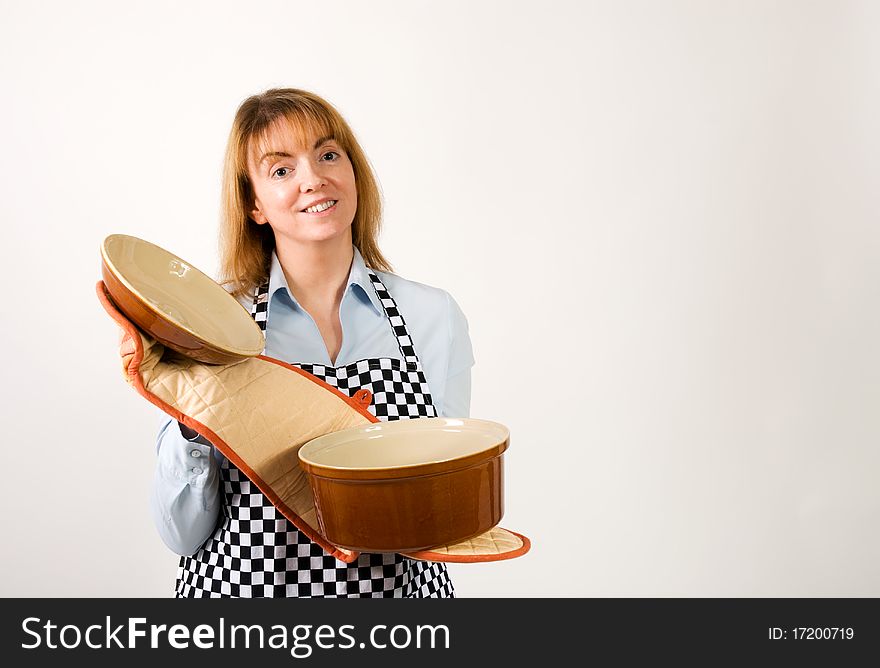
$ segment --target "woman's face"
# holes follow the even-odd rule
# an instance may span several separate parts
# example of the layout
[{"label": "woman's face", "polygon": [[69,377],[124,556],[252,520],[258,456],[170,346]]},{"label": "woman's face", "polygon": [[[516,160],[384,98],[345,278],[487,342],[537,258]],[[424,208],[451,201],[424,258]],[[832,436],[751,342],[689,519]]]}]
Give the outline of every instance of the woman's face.
[{"label": "woman's face", "polygon": [[305,146],[299,144],[294,133],[286,121],[272,127],[262,150],[252,147],[249,160],[249,175],[256,196],[251,216],[259,224],[270,224],[278,244],[283,238],[300,243],[319,242],[337,238],[342,234],[350,236],[351,226],[357,207],[357,196],[354,172],[349,158],[333,138],[310,136]]}]

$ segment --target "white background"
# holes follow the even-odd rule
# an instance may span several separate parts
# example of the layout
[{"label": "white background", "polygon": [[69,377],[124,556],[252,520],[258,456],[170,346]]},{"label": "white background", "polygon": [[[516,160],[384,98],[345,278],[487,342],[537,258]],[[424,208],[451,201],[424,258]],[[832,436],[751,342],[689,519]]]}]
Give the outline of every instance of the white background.
[{"label": "white background", "polygon": [[117,330],[95,299],[100,243],[108,233],[130,233],[168,248],[209,273],[215,272],[221,159],[235,108],[246,96],[276,85],[310,89],[334,103],[354,128],[380,179],[387,207],[381,245],[401,276],[449,290],[468,316],[476,358],[472,414],[510,427],[504,526],[530,536],[533,550],[520,560],[451,566],[459,596],[880,596],[880,496],[878,492],[880,369],[880,200],[880,8],[872,2],[221,2],[4,2],[0,24],[2,266],[7,282],[2,324],[3,513],[0,594],[7,596],[170,596],[177,564],[154,530],[147,506],[159,414],[123,382],[116,350]]}]

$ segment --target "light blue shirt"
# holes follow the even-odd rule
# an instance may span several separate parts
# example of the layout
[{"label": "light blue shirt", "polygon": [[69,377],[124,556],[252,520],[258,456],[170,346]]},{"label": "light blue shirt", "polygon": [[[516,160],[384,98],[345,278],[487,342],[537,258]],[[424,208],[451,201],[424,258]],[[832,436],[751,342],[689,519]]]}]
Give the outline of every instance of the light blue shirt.
[{"label": "light blue shirt", "polygon": [[[333,365],[315,321],[297,302],[289,288],[277,256],[273,252],[270,272],[265,355],[290,363],[313,363],[339,367],[367,358],[402,358],[398,343],[370,280],[361,253],[354,247],[354,257],[339,313],[343,336],[341,349]],[[219,483],[219,466],[223,456],[202,437],[189,441],[182,436],[176,422],[163,413],[157,439],[158,458],[150,500],[151,511],[160,536],[171,550],[180,555],[193,555],[215,529],[222,502]],[[474,359],[465,316],[453,298],[443,290],[407,280],[387,272],[375,271],[396,303],[409,331],[438,414],[449,417],[469,417],[472,373]],[[253,297],[245,297],[240,302],[250,313]]]}]

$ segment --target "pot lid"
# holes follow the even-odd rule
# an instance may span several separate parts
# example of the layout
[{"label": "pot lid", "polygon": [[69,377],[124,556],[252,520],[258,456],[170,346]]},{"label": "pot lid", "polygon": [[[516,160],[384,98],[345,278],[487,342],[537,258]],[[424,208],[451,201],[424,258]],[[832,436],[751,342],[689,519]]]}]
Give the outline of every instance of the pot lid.
[{"label": "pot lid", "polygon": [[265,342],[263,333],[243,306],[219,284],[191,264],[161,247],[136,237],[122,234],[111,234],[104,239],[101,248],[103,266],[121,285],[108,284],[108,289],[117,306],[142,329],[155,336],[149,322],[137,320],[136,314],[125,312],[115,291],[120,289],[169,327],[211,349],[243,358],[257,356],[262,352]]}]

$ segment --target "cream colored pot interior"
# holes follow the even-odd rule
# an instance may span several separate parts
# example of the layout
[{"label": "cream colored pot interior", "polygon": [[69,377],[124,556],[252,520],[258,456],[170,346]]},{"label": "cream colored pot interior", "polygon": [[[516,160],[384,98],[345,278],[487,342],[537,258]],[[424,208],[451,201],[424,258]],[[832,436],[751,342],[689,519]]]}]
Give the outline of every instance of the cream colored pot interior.
[{"label": "cream colored pot interior", "polygon": [[107,266],[131,292],[174,324],[209,344],[234,353],[248,356],[260,354],[264,346],[264,337],[258,326],[237,300],[212,279],[188,263],[158,246],[129,235],[109,235],[102,246],[102,255]]},{"label": "cream colored pot interior", "polygon": [[411,420],[400,420],[347,429],[322,436],[305,444],[299,451],[300,459],[311,465],[339,469],[386,469],[449,461],[486,451],[508,440],[509,432],[503,425],[485,420],[444,418],[422,418]]}]

